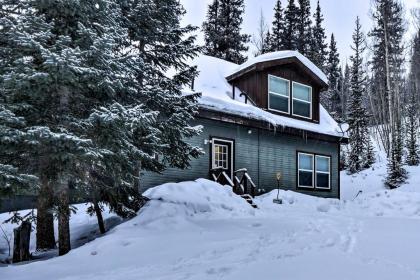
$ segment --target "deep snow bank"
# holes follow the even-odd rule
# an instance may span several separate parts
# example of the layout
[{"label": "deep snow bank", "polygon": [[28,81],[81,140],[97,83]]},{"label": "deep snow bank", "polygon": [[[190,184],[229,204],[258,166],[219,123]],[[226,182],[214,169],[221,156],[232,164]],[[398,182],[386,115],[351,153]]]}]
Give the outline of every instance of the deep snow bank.
[{"label": "deep snow bank", "polygon": [[291,191],[280,190],[279,197],[284,201],[282,205],[275,204],[271,201],[276,197],[277,193],[276,189],[253,200],[258,204],[263,216],[269,213],[289,213],[293,212],[298,213],[302,212],[325,213],[340,215],[345,215],[363,217],[398,217],[420,219],[420,190],[414,191],[412,185],[408,184],[399,189],[393,190],[386,190],[380,189],[372,191],[366,191],[353,200],[343,200],[322,198],[306,195]]},{"label": "deep snow bank", "polygon": [[178,183],[167,183],[147,190],[143,195],[151,199],[140,212],[139,217],[142,224],[155,223],[160,223],[163,218],[167,222],[176,223],[193,217],[197,215],[206,216],[209,218],[217,218],[221,217],[225,218],[231,216],[253,215],[255,211],[244,199],[235,194],[230,186],[223,186],[215,182],[205,179],[196,179],[198,180]]}]

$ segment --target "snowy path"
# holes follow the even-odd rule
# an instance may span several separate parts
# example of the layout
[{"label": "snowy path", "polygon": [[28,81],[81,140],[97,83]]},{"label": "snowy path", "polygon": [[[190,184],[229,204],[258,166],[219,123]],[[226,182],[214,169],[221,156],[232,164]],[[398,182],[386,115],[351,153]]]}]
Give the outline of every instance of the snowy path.
[{"label": "snowy path", "polygon": [[[93,279],[157,279],[251,279],[383,279],[420,279],[420,193],[398,191],[391,193],[380,191],[362,197],[354,202],[340,202],[336,200],[314,198],[290,192],[281,192],[284,205],[278,205],[271,202],[274,194],[256,199],[260,209],[254,210],[243,200],[234,195],[227,189],[201,182],[201,186],[193,186],[197,192],[193,192],[186,186],[173,185],[151,194],[157,199],[144,209],[140,216],[113,229],[108,234],[72,251],[66,256],[25,265],[0,268],[0,279],[26,280],[30,274],[33,280],[62,279],[68,280]],[[186,191],[191,196],[184,196]]]}]

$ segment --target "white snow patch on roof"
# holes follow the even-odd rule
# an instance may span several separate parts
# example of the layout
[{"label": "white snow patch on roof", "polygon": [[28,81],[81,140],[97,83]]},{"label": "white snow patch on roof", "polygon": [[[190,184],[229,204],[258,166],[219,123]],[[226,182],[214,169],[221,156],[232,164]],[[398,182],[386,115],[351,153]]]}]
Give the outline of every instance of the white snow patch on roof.
[{"label": "white snow patch on roof", "polygon": [[313,63],[307,58],[297,51],[285,50],[283,51],[272,52],[260,55],[249,59],[244,63],[235,68],[233,71],[228,73],[226,77],[236,73],[244,69],[257,63],[293,57],[295,57],[299,60],[317,76],[324,82],[328,85],[328,79],[324,73]]},{"label": "white snow patch on roof", "polygon": [[[223,112],[251,119],[265,121],[275,126],[281,126],[295,128],[318,133],[340,137],[344,136],[338,125],[325,109],[320,104],[320,120],[319,124],[295,119],[289,117],[274,114],[252,105],[248,101],[248,105],[244,103],[244,98],[239,96],[241,92],[236,87],[235,92],[235,99],[232,99],[232,87],[225,78],[228,74],[238,67],[238,65],[224,60],[204,55],[200,55],[190,63],[198,66],[199,75],[194,81],[194,91],[202,93],[199,103],[201,107],[211,110]],[[184,93],[191,93],[191,89],[186,89]]]}]

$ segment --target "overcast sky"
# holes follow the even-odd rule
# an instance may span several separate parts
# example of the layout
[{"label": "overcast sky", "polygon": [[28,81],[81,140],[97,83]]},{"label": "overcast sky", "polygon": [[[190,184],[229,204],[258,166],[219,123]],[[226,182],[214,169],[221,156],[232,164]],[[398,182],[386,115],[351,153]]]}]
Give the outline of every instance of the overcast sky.
[{"label": "overcast sky", "polygon": [[[362,26],[365,33],[372,27],[372,21],[370,15],[370,6],[371,0],[320,0],[321,9],[324,16],[324,23],[329,43],[330,34],[334,33],[336,39],[342,62],[343,63],[351,54],[350,43],[351,45],[351,37],[354,27],[354,23],[356,16],[360,17]],[[259,17],[262,9],[265,18],[268,23],[272,22],[274,12],[273,10],[276,0],[245,0],[246,9],[245,10],[243,26],[243,32],[250,34],[256,33]],[[189,23],[201,27],[206,15],[207,6],[213,0],[180,0],[187,12],[183,20],[184,23]],[[406,8],[406,13],[407,25],[410,30],[408,37],[413,33],[413,28],[410,28],[410,9],[414,7],[420,7],[420,0],[401,0]],[[311,0],[312,15],[316,7],[317,0]],[[201,33],[198,38],[200,44],[203,44],[203,37]],[[284,9],[287,4],[287,0],[282,0],[282,5]]]}]

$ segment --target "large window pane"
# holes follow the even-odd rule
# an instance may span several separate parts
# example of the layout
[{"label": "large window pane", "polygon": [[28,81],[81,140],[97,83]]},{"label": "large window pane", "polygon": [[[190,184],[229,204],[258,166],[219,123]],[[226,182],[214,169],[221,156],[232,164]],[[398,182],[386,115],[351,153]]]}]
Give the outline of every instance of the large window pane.
[{"label": "large window pane", "polygon": [[329,172],[329,157],[316,156],[316,171],[327,172]]},{"label": "large window pane", "polygon": [[306,170],[313,170],[313,155],[306,154],[300,153],[299,154],[299,167],[298,167],[301,171],[301,169]]},{"label": "large window pane", "polygon": [[287,113],[289,111],[288,108],[289,99],[285,97],[278,95],[274,94],[270,94],[269,97],[269,105],[270,109],[278,110],[279,111],[285,112]]},{"label": "large window pane", "polygon": [[299,171],[299,186],[308,187],[312,187],[313,185],[313,174],[312,172],[304,171]]},{"label": "large window pane", "polygon": [[310,118],[311,114],[311,107],[310,109],[311,103],[308,103],[296,100],[293,100],[293,114],[305,117]]},{"label": "large window pane", "polygon": [[329,174],[321,173],[317,173],[316,176],[316,183],[317,181],[316,187],[319,188],[329,188]]},{"label": "large window pane", "polygon": [[295,98],[306,101],[311,102],[311,91],[310,87],[305,86],[295,83],[293,83],[293,98]]},{"label": "large window pane", "polygon": [[289,82],[286,80],[284,80],[274,76],[269,76],[269,92],[270,92],[282,95],[288,97],[289,95]]}]

